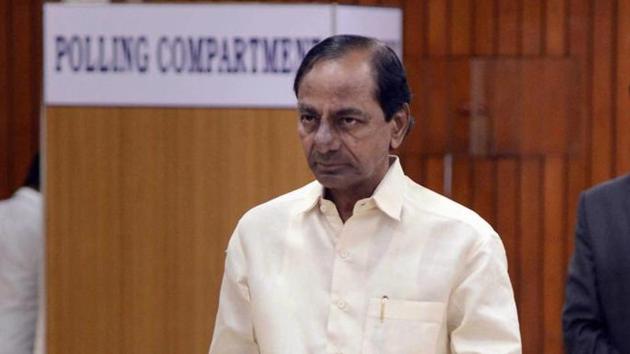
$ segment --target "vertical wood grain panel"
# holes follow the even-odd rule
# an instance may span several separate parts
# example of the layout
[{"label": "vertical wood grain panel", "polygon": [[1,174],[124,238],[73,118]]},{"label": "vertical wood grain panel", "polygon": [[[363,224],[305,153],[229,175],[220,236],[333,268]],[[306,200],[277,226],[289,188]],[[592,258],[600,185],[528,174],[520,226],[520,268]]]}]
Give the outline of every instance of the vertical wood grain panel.
[{"label": "vertical wood grain panel", "polygon": [[473,5],[472,0],[459,0],[455,1],[451,1],[451,25],[449,50],[451,55],[468,55],[471,51],[471,44],[472,22],[471,9]]},{"label": "vertical wood grain panel", "polygon": [[593,119],[591,113],[593,109],[592,98],[593,77],[592,73],[593,61],[593,9],[594,3],[590,0],[571,0],[569,29],[569,45],[570,55],[578,60],[580,71],[580,79],[583,83],[581,95],[585,99],[577,101],[574,107],[578,109],[576,116],[582,120],[582,126],[579,132],[574,132],[572,138],[580,142],[574,152],[567,157],[568,172],[567,183],[567,208],[566,219],[568,224],[565,247],[566,257],[566,265],[573,250],[574,229],[578,195],[586,186],[587,177],[590,173],[589,171],[594,164],[589,161],[592,146],[590,135],[586,135],[586,129],[590,130]]},{"label": "vertical wood grain panel", "polygon": [[422,160],[420,156],[415,154],[405,153],[407,154],[401,155],[401,162],[406,175],[407,175],[413,180],[417,183],[422,183],[422,176],[423,172],[422,167]]},{"label": "vertical wood grain panel", "polygon": [[423,185],[432,190],[441,194],[445,193],[444,192],[444,159],[441,157],[430,156],[425,159],[424,164],[423,173],[424,171]]},{"label": "vertical wood grain panel", "polygon": [[515,158],[502,158],[497,161],[497,179],[496,183],[497,195],[497,209],[496,228],[503,242],[505,248],[509,266],[509,272],[512,282],[514,292],[518,302],[520,293],[519,272],[520,264],[519,243],[520,245],[518,223],[518,202],[520,198],[518,160]]},{"label": "vertical wood grain panel", "polygon": [[448,64],[449,66],[449,71],[446,79],[449,84],[447,108],[447,121],[449,134],[447,146],[448,152],[456,154],[468,153],[470,148],[471,132],[471,69],[470,60],[458,59],[451,59]]},{"label": "vertical wood grain panel", "polygon": [[628,138],[630,130],[630,27],[630,1],[626,0],[617,0],[616,37],[617,41],[616,58],[616,133],[615,137],[616,147],[616,175],[626,174],[630,172],[630,139]]},{"label": "vertical wood grain panel", "polygon": [[495,1],[491,0],[479,0],[474,2],[474,54],[479,55],[491,55],[495,53],[495,45],[496,41],[495,24],[496,19],[495,6]]},{"label": "vertical wood grain panel", "polygon": [[10,196],[23,182],[30,162],[38,147],[39,129],[38,110],[40,103],[41,63],[41,0],[29,1],[1,1],[0,6],[0,199]]},{"label": "vertical wood grain panel", "polygon": [[521,62],[514,60],[506,60],[499,65],[495,65],[492,72],[492,77],[488,84],[492,89],[488,96],[492,119],[493,152],[500,154],[515,154],[521,151],[521,145],[524,135],[521,127],[526,119],[535,118],[523,115],[523,104],[522,100],[523,94],[523,66]]},{"label": "vertical wood grain panel", "polygon": [[40,2],[34,1],[11,1],[12,7],[11,24],[13,37],[18,33],[31,40],[20,40],[10,39],[11,70],[10,74],[12,78],[10,82],[9,96],[12,103],[10,113],[15,118],[11,122],[11,166],[10,183],[14,186],[20,186],[26,173],[29,163],[37,148],[37,144],[39,96],[41,68],[36,66],[39,61],[33,59],[41,55],[41,49],[34,46],[34,42],[41,36],[41,24],[36,21],[42,17],[38,15],[41,11]]},{"label": "vertical wood grain panel", "polygon": [[561,154],[545,158],[544,165],[543,193],[544,197],[543,205],[544,211],[543,217],[544,221],[544,241],[542,246],[543,258],[543,318],[544,332],[543,353],[561,353],[563,348],[563,338],[561,328],[561,313],[564,300],[564,278],[565,260],[564,254],[565,228],[564,187],[565,183],[564,158]]},{"label": "vertical wood grain panel", "polygon": [[591,183],[598,183],[610,178],[614,168],[613,163],[613,125],[614,119],[613,106],[614,100],[612,82],[613,69],[612,64],[612,30],[613,0],[599,0],[593,2],[594,6],[593,34],[592,101],[593,109],[592,113],[591,136]]},{"label": "vertical wood grain panel", "polygon": [[453,173],[452,198],[459,203],[471,208],[472,206],[472,186],[471,182],[472,178],[471,171],[471,160],[466,156],[456,156],[453,161]]},{"label": "vertical wood grain panel", "polygon": [[498,55],[516,55],[519,53],[521,44],[520,30],[521,22],[521,0],[506,0],[502,1],[498,1],[499,12],[498,37]]},{"label": "vertical wood grain panel", "polygon": [[432,57],[447,55],[448,43],[448,36],[447,32],[449,20],[448,19],[449,14],[447,12],[447,0],[428,0],[428,47],[429,52]]},{"label": "vertical wood grain panel", "polygon": [[542,0],[524,0],[523,7],[522,40],[522,51],[523,55],[539,55],[542,51],[542,43],[543,33],[542,28],[543,24],[542,17]]},{"label": "vertical wood grain panel", "polygon": [[354,4],[369,6],[380,5],[381,1],[382,0],[357,0],[353,2],[356,3]]},{"label": "vertical wood grain panel", "polygon": [[566,7],[565,0],[546,0],[545,8],[545,21],[546,25],[545,30],[545,50],[547,55],[552,56],[561,56],[565,54],[566,49],[565,45],[566,37],[566,16],[565,11]]},{"label": "vertical wood grain panel", "polygon": [[400,151],[407,153],[420,153],[422,148],[422,139],[424,132],[422,121],[426,115],[421,113],[426,108],[425,103],[426,93],[423,89],[423,73],[420,63],[422,59],[426,54],[426,21],[425,10],[426,2],[419,0],[405,0],[403,5],[404,29],[403,41],[404,45],[404,61],[407,72],[408,80],[412,94],[411,113],[416,119],[416,128],[414,128],[406,139],[405,144]]},{"label": "vertical wood grain panel", "polygon": [[10,1],[2,1],[0,4],[0,200],[10,196],[12,187],[9,181],[10,163],[10,129],[11,125],[10,102],[9,95],[7,91],[10,86],[10,58],[9,41],[10,35],[9,31],[11,22],[10,17]]},{"label": "vertical wood grain panel", "polygon": [[518,307],[521,326],[521,332],[524,339],[523,344],[523,354],[536,354],[543,353],[543,339],[541,335],[544,329],[541,310],[543,306],[542,294],[543,290],[542,271],[543,258],[541,250],[543,246],[542,239],[543,226],[541,222],[543,195],[541,182],[542,170],[539,158],[523,158],[521,166],[519,218],[519,226],[521,240],[520,245],[520,266],[519,287],[520,291]]},{"label": "vertical wood grain panel", "polygon": [[449,84],[444,78],[449,76],[449,65],[447,61],[439,60],[427,60],[422,63],[423,67],[422,69],[423,79],[421,93],[424,97],[420,109],[419,129],[422,133],[421,143],[422,143],[422,153],[438,154],[447,152],[447,146],[449,138],[449,124],[448,120],[449,110],[448,104]]},{"label": "vertical wood grain panel", "polygon": [[384,6],[397,7],[402,8],[404,5],[405,0],[382,0],[378,1],[379,4]]},{"label": "vertical wood grain panel", "polygon": [[487,158],[476,158],[473,163],[473,200],[472,205],[474,210],[492,225],[495,225],[496,217],[496,170],[494,160]]},{"label": "vertical wood grain panel", "polygon": [[48,223],[46,227],[47,241],[47,332],[49,353],[79,353],[88,348],[105,348],[112,353],[121,353],[122,290],[120,281],[123,277],[121,239],[117,236],[120,229],[119,167],[112,160],[121,153],[118,149],[118,118],[100,119],[87,113],[78,114],[80,119],[73,122],[59,118],[49,125],[48,136],[55,137],[48,146],[46,165],[50,167],[46,199]]},{"label": "vertical wood grain panel", "polygon": [[403,37],[404,49],[404,54],[406,61],[406,65],[407,69],[413,69],[414,65],[413,61],[419,60],[426,52],[426,43],[425,22],[426,20],[424,15],[425,1],[421,0],[405,0],[403,4],[403,14],[404,20],[403,25],[404,33]]},{"label": "vertical wood grain panel", "polygon": [[521,107],[523,108],[522,119],[520,126],[520,142],[519,151],[530,154],[539,151],[540,145],[550,138],[554,138],[546,131],[545,121],[548,117],[544,117],[545,107],[549,103],[545,98],[546,90],[539,90],[538,88],[541,83],[546,83],[545,76],[545,62],[538,61],[525,64],[523,69],[522,102]]},{"label": "vertical wood grain panel", "polygon": [[43,40],[43,8],[44,0],[30,0],[31,7],[30,10],[30,26],[33,32],[30,43],[32,57],[31,58],[30,72],[31,87],[30,98],[25,102],[31,109],[31,129],[30,134],[31,140],[30,145],[35,152],[40,149],[40,122],[43,106]]},{"label": "vertical wood grain panel", "polygon": [[[506,158],[497,159],[496,195],[497,205],[496,227],[503,241],[508,259],[509,271],[517,303],[520,303],[521,284],[519,280],[520,268],[520,238],[518,201],[520,197],[520,180],[518,159]],[[494,116],[501,118],[493,121],[494,152],[516,152],[520,141],[520,134],[517,128],[520,123],[520,116],[511,113],[520,105],[520,100],[513,99],[522,95],[519,91],[520,85],[520,66],[515,62],[510,65],[502,65],[500,70],[505,71],[496,75],[497,79],[504,77],[508,79],[503,82],[502,89],[494,91],[490,98]],[[514,56],[518,55],[522,49],[522,13],[523,1],[499,1],[498,50],[498,55]],[[524,342],[529,338],[523,338]]]},{"label": "vertical wood grain panel", "polygon": [[[565,60],[547,60],[541,71],[544,87],[545,96],[541,100],[539,104],[541,108],[541,116],[537,117],[539,140],[539,146],[536,151],[558,154],[567,152],[570,146],[569,139],[569,126],[573,127],[574,131],[579,131],[581,126],[580,117],[571,115],[570,104],[571,98],[583,97],[577,96],[573,96],[572,90],[577,82],[571,77],[576,73],[573,62]],[[530,71],[527,75],[526,80],[530,79],[533,75]],[[531,87],[535,90],[535,82],[533,82]]]}]

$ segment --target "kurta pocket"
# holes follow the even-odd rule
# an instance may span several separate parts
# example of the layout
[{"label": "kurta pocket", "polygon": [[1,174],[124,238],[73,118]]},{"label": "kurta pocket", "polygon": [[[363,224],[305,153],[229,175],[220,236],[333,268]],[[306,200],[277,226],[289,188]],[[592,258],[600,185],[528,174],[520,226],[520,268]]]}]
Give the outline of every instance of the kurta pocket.
[{"label": "kurta pocket", "polygon": [[445,310],[445,304],[438,302],[431,302],[388,299],[384,301],[380,298],[371,298],[368,307],[363,342],[363,354],[435,354],[440,330],[443,321]]}]

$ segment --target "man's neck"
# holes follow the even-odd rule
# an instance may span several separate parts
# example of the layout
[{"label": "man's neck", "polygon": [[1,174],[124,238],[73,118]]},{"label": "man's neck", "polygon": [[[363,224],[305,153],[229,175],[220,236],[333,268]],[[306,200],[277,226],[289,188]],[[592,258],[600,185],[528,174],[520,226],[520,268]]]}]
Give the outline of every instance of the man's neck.
[{"label": "man's neck", "polygon": [[372,182],[360,186],[356,186],[341,190],[335,189],[330,189],[326,188],[324,192],[324,198],[332,201],[335,205],[341,219],[344,223],[352,216],[354,207],[357,201],[367,198],[373,195],[374,192],[395,160],[394,158],[388,158],[388,163],[383,171],[377,175]]},{"label": "man's neck", "polygon": [[326,189],[325,192],[325,198],[332,201],[335,205],[340,217],[344,223],[352,216],[354,207],[357,201],[362,199],[367,198],[373,194],[374,188],[371,192],[365,193],[366,192],[360,193],[352,191],[338,191]]}]

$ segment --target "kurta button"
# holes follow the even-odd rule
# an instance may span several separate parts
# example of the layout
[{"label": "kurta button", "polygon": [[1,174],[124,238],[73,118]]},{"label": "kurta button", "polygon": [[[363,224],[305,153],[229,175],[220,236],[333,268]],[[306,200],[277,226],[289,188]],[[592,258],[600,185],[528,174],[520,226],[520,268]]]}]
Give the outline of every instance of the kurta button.
[{"label": "kurta button", "polygon": [[345,250],[341,250],[339,254],[342,259],[348,259],[350,255],[350,253],[348,251],[344,249]]},{"label": "kurta button", "polygon": [[347,306],[346,302],[342,300],[338,300],[337,303],[338,308],[344,310]]}]

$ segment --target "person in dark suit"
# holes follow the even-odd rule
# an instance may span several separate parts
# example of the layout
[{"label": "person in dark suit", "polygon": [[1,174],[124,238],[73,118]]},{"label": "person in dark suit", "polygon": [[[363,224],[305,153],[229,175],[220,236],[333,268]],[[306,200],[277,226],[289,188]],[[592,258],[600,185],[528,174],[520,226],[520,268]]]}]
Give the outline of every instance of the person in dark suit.
[{"label": "person in dark suit", "polygon": [[563,316],[563,329],[567,353],[572,354],[586,353],[593,354],[630,354],[630,174],[596,186],[582,193],[580,198],[575,239],[575,251],[569,267]]}]

